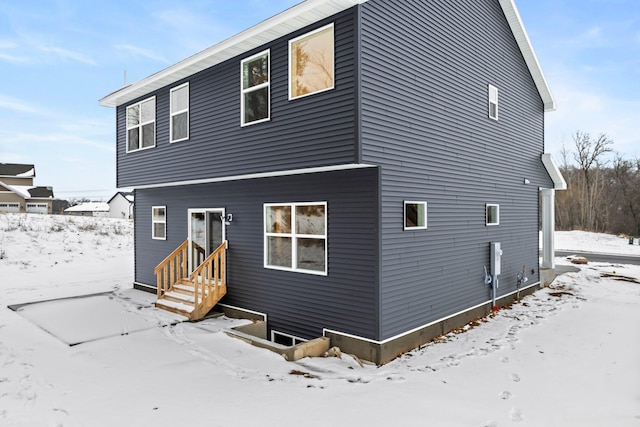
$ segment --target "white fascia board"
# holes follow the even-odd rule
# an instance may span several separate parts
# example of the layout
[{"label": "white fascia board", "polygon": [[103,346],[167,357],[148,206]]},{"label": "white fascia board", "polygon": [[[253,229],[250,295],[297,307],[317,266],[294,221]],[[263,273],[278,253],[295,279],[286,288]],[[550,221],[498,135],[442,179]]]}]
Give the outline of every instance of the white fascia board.
[{"label": "white fascia board", "polygon": [[515,4],[514,0],[499,0],[506,18],[511,28],[513,34],[520,49],[544,104],[544,108],[545,112],[556,111],[556,104],[541,67],[533,48],[519,13]]},{"label": "white fascia board", "polygon": [[547,153],[543,153],[541,157],[542,162],[544,165],[549,175],[554,183],[554,189],[559,190],[566,190],[567,186],[566,182],[559,168],[555,162],[551,154]]},{"label": "white fascia board", "polygon": [[250,174],[212,178],[191,180],[171,182],[145,185],[133,186],[134,189],[143,189],[162,188],[213,183],[224,182],[275,177],[318,173],[336,171],[377,167],[376,165],[366,164],[345,164],[339,165],[300,169]]},{"label": "white fascia board", "polygon": [[364,3],[369,0],[306,0],[240,33],[144,79],[119,89],[107,95],[99,101],[100,105],[111,107],[119,106],[206,69],[271,42],[277,39],[356,5]]}]

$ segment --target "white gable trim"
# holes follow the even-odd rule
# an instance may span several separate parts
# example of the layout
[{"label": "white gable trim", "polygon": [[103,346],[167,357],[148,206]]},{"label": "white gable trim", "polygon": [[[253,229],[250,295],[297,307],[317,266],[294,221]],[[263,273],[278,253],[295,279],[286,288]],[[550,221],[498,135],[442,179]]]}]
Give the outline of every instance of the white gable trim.
[{"label": "white gable trim", "polygon": [[542,162],[554,183],[554,189],[559,190],[567,190],[567,185],[565,179],[564,179],[560,170],[556,164],[552,156],[548,153],[544,153],[541,157]]},{"label": "white gable trim", "polygon": [[[102,106],[115,107],[149,94],[163,87],[174,84],[182,79],[266,44],[328,17],[357,5],[365,3],[369,0],[306,0],[246,30],[146,78],[112,92],[99,101]],[[556,105],[521,19],[513,0],[499,0],[501,6],[541,97],[546,111],[555,111]]]},{"label": "white gable trim", "polygon": [[556,105],[555,101],[542,70],[516,6],[514,0],[499,0],[506,18],[509,24],[526,63],[529,69],[544,104],[544,108],[547,112],[556,110]]}]

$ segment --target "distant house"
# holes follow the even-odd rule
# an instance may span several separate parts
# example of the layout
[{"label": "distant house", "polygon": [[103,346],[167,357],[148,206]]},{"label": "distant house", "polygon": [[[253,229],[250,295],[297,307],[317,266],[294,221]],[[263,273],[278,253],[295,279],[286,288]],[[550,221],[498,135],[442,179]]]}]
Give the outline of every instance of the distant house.
[{"label": "distant house", "polygon": [[110,216],[110,209],[108,203],[100,202],[88,202],[86,203],[82,203],[68,208],[64,210],[64,214],[79,216],[108,217]]},{"label": "distant house", "polygon": [[54,195],[52,187],[34,186],[33,181],[36,175],[34,164],[22,164],[0,163],[0,212],[31,213],[51,214]]},{"label": "distant house", "polygon": [[[156,305],[197,320],[216,304],[225,313],[263,319],[272,342],[291,344],[323,336],[347,352],[380,364],[543,286],[553,266],[553,203],[555,190],[567,187],[555,164],[545,152],[544,115],[556,106],[513,0],[451,1],[405,0],[308,0],[166,69],[105,96],[100,104],[115,108],[117,186],[135,189],[135,286],[158,293]],[[543,263],[539,262],[539,222],[543,228]]]},{"label": "distant house", "polygon": [[127,219],[133,219],[134,192],[117,192],[107,203],[110,209],[110,217],[114,218]]}]

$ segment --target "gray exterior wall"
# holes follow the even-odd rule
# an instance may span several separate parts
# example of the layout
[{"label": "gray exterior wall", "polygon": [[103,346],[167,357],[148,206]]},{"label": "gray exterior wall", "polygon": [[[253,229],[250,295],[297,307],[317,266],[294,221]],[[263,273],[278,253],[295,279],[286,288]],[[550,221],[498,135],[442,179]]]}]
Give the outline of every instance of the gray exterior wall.
[{"label": "gray exterior wall", "polygon": [[[304,338],[314,338],[322,335],[322,328],[330,328],[372,339],[376,338],[378,287],[377,267],[378,261],[378,168],[366,168],[354,170],[154,189],[137,190],[135,208],[135,278],[138,283],[155,286],[154,267],[187,238],[188,208],[225,208],[227,213],[233,213],[233,221],[226,228],[226,236],[229,243],[227,263],[228,295],[221,302],[268,314],[269,327]],[[264,268],[263,203],[323,202],[327,201],[328,223],[328,273],[327,277]],[[151,235],[151,206],[167,206],[167,241],[153,240]]]},{"label": "gray exterior wall", "polygon": [[[410,0],[399,2],[372,0],[361,6],[361,72],[362,162],[381,165],[381,209],[380,322],[379,339],[385,339],[480,304],[490,299],[490,287],[483,283],[484,266],[490,267],[489,242],[500,241],[504,252],[499,296],[516,290],[516,274],[526,266],[530,284],[538,282],[538,187],[553,187],[540,159],[544,146],[544,121],[543,104],[497,0],[453,2]],[[403,231],[403,200],[428,201],[428,230]],[[488,83],[499,88],[499,122],[488,118]],[[500,226],[485,226],[485,203],[500,204]],[[531,182],[523,185],[524,177]]]},{"label": "gray exterior wall", "polygon": [[[156,96],[156,147],[135,152],[126,153],[126,105],[117,107],[117,184],[119,188],[170,182],[329,165],[354,163],[356,146],[355,96],[354,92],[355,72],[354,55],[356,30],[355,9],[350,9],[338,15],[260,48],[201,72],[187,79],[143,97]],[[332,22],[335,26],[336,70],[334,90],[291,101],[288,100],[288,40]],[[271,121],[240,127],[240,65],[242,60],[267,48],[271,48]],[[169,89],[187,81],[190,85],[190,140],[169,143]]]}]

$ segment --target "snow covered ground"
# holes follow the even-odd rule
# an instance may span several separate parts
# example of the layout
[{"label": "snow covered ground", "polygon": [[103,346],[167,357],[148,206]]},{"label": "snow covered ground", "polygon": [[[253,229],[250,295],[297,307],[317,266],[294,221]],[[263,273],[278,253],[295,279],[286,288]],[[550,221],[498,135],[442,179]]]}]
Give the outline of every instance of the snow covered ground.
[{"label": "snow covered ground", "polygon": [[[549,289],[542,290],[487,320],[407,354],[382,367],[360,365],[352,357],[304,359],[296,363],[285,362],[280,356],[227,336],[223,330],[240,322],[222,317],[197,323],[181,323],[179,317],[152,308],[153,295],[131,289],[133,263],[132,224],[123,220],[49,216],[0,214],[0,426],[313,426],[336,425],[360,426],[409,425],[450,426],[640,426],[640,267],[591,263],[559,277]],[[626,239],[580,232],[558,233],[557,248],[573,250],[606,247],[604,252],[639,254]],[[6,306],[90,294],[97,295],[23,306],[16,312]]]}]

